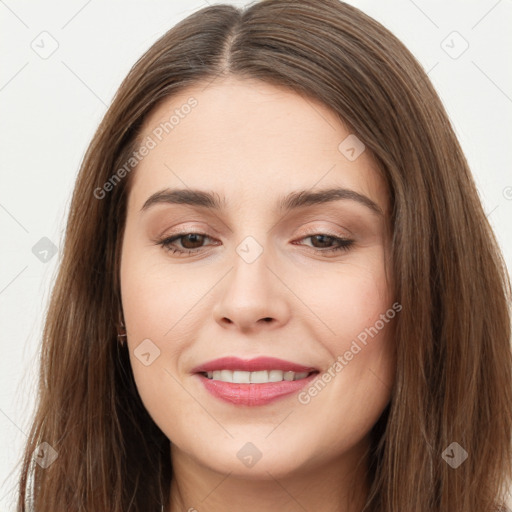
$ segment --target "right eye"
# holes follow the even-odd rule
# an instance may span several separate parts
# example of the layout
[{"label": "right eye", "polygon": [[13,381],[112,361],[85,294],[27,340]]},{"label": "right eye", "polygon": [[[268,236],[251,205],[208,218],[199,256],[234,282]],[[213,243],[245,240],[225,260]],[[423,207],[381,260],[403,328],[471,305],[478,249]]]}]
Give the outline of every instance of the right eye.
[{"label": "right eye", "polygon": [[[197,232],[187,232],[185,233],[180,233],[171,237],[167,237],[157,242],[160,246],[174,254],[190,254],[198,252],[206,238],[207,239],[211,239],[208,235]],[[183,248],[176,247],[175,242],[178,241]]]}]

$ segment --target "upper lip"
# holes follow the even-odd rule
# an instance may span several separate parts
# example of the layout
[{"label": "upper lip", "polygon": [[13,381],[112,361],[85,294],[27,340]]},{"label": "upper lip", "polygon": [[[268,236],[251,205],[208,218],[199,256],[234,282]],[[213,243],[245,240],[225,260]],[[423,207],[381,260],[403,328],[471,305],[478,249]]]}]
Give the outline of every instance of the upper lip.
[{"label": "upper lip", "polygon": [[197,373],[224,370],[236,370],[254,372],[252,371],[273,370],[292,371],[297,373],[302,372],[308,372],[317,371],[316,368],[302,365],[288,361],[272,357],[260,357],[248,360],[241,359],[237,357],[228,356],[209,361],[192,369],[192,373]]}]

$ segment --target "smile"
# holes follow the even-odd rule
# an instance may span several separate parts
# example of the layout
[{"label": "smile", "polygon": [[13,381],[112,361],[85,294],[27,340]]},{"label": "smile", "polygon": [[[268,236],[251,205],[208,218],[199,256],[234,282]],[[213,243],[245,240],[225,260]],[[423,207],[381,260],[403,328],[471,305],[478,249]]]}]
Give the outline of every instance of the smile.
[{"label": "smile", "polygon": [[260,357],[250,360],[246,360],[230,356],[217,359],[196,367],[192,371],[209,393],[222,401],[241,406],[261,406],[291,395],[298,392],[315,378],[319,371],[315,368],[272,357]]},{"label": "smile", "polygon": [[276,370],[266,370],[250,372],[248,371],[235,370],[235,371],[225,369],[223,370],[212,371],[203,373],[208,379],[224,382],[243,384],[257,384],[275,382],[300,380],[305,378],[313,372],[299,372]]}]

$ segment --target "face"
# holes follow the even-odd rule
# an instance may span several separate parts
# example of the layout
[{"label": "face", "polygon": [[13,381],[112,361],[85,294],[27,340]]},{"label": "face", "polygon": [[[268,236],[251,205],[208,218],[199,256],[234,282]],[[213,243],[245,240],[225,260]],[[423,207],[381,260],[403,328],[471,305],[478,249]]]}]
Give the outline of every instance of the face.
[{"label": "face", "polygon": [[[368,434],[389,401],[395,370],[392,328],[400,306],[393,302],[388,228],[389,207],[386,189],[371,156],[331,110],[314,100],[259,81],[229,78],[208,86],[194,86],[163,102],[146,120],[141,138],[149,148],[133,172],[121,256],[121,294],[131,364],[139,393],[151,417],[172,442],[172,455],[216,471],[264,478],[268,472],[277,477],[327,465],[335,465],[367,448]],[[172,129],[162,130],[173,114]],[[319,192],[331,189],[343,189],[330,195]]]}]

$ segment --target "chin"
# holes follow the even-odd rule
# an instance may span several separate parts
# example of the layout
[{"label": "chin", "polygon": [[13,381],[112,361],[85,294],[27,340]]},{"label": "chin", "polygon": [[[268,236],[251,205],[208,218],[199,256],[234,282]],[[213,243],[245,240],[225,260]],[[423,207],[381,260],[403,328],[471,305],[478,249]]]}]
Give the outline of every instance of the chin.
[{"label": "chin", "polygon": [[[221,440],[202,437],[206,441],[205,446],[194,446],[189,453],[197,464],[219,473],[235,476],[246,479],[270,480],[276,478],[282,478],[294,473],[300,472],[310,465],[302,442],[298,440],[293,440],[288,436],[289,442],[286,446],[276,438],[274,441],[265,438],[270,431],[267,427],[259,435],[255,436],[253,426],[245,436],[241,433],[233,438],[227,437]],[[193,443],[194,439],[188,442]]]}]

